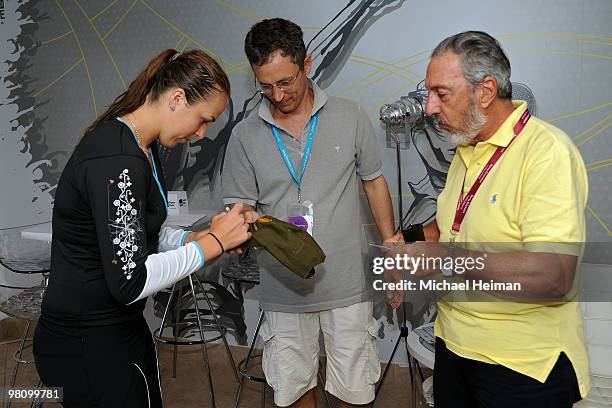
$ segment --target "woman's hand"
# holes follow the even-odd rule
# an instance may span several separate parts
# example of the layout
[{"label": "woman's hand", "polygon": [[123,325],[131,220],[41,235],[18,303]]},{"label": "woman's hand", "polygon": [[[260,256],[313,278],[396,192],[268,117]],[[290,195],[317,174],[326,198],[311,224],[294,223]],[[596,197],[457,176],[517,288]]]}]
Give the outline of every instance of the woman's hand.
[{"label": "woman's hand", "polygon": [[[244,217],[245,221],[248,224],[254,223],[260,216],[251,206],[242,204],[242,214]],[[241,255],[246,252],[244,248],[239,247],[226,251],[231,254]]]},{"label": "woman's hand", "polygon": [[204,237],[209,232],[209,228],[201,231],[193,231],[189,232],[184,242],[186,244],[191,241],[198,241]]},{"label": "woman's hand", "polygon": [[234,205],[230,211],[218,214],[212,218],[211,224],[208,233],[217,237],[222,246],[224,251],[230,250],[240,245],[250,239],[251,235],[248,231],[248,223],[243,213],[243,204],[238,203]]}]

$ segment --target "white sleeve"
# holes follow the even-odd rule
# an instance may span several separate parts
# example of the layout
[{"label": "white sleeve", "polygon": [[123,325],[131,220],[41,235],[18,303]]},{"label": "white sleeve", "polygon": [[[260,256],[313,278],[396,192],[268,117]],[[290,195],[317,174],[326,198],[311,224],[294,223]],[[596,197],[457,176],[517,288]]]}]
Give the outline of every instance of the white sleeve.
[{"label": "white sleeve", "polygon": [[145,263],[146,271],[147,271],[145,284],[139,296],[129,304],[145,298],[179,281],[204,266],[204,253],[197,242],[193,241],[176,249],[147,256]]},{"label": "white sleeve", "polygon": [[158,252],[164,252],[172,250],[184,245],[185,240],[189,232],[181,229],[176,229],[169,227],[162,227],[159,233]]}]

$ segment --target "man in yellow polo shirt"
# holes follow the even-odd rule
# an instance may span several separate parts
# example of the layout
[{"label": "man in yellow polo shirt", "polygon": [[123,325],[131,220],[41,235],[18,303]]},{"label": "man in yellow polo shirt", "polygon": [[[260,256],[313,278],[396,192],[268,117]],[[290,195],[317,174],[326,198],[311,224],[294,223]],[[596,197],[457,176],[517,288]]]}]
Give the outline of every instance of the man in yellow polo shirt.
[{"label": "man in yellow polo shirt", "polygon": [[[434,373],[434,399],[436,408],[513,407],[569,407],[587,394],[590,384],[588,357],[584,340],[582,319],[573,284],[585,236],[584,212],[587,199],[587,174],[580,154],[564,132],[541,120],[530,116],[525,101],[511,101],[510,64],[499,43],[484,32],[464,32],[443,40],[432,53],[425,80],[429,93],[425,113],[437,118],[439,129],[458,145],[444,189],[438,198],[436,222],[427,228],[439,236],[439,244],[417,243],[405,246],[403,251],[413,256],[439,257],[455,259],[468,257],[485,259],[483,268],[476,267],[463,271],[441,270],[455,282],[519,284],[520,295],[506,292],[503,300],[484,294],[472,302],[461,293],[450,293],[439,301],[439,313],[435,322],[436,354]],[[417,276],[440,277],[440,269],[416,271]],[[565,298],[554,302],[537,300]]]}]

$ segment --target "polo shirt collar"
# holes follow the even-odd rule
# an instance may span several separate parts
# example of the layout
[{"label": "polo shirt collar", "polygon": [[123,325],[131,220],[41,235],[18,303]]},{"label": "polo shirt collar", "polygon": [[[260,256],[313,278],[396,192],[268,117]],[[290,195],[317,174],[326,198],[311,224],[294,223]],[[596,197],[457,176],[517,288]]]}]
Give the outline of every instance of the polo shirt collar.
[{"label": "polo shirt collar", "polygon": [[[314,95],[314,99],[312,111],[311,116],[317,112],[325,105],[328,100],[327,94],[313,81],[309,77],[308,81],[309,85],[313,91]],[[271,111],[271,102],[264,96],[259,108],[259,117],[270,124],[275,126],[275,122],[272,116]]]},{"label": "polo shirt collar", "polygon": [[[498,146],[507,147],[512,139],[514,127],[527,107],[527,102],[520,100],[513,100],[512,102],[515,108],[511,115],[509,116],[489,139],[481,143],[489,144],[497,147]],[[467,146],[458,146],[457,151],[464,162],[467,167],[471,161],[472,154],[475,146],[469,145]]]},{"label": "polo shirt collar", "polygon": [[507,147],[514,136],[514,128],[521,116],[527,108],[527,102],[520,100],[513,100],[512,103],[516,109],[512,113],[502,124],[492,136],[492,137],[484,142],[487,143],[503,147]]}]

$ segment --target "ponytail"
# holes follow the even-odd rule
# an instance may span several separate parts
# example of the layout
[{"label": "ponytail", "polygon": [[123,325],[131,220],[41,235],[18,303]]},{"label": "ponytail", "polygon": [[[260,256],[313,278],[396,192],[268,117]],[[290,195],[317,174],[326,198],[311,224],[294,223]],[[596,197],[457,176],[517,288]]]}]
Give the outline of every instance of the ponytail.
[{"label": "ponytail", "polygon": [[173,49],[166,49],[152,59],[133,81],[126,90],[115,99],[105,112],[98,116],[90,126],[86,128],[84,135],[88,134],[103,122],[134,111],[145,103],[148,95],[150,103],[157,101],[162,93],[171,87],[181,87],[185,92],[187,103],[191,104],[204,100],[212,94],[221,92],[229,96],[230,92],[230,83],[225,73],[217,62],[202,50],[196,50],[180,53]]}]

